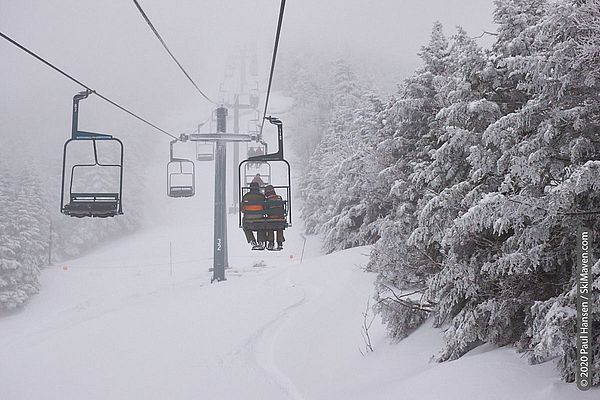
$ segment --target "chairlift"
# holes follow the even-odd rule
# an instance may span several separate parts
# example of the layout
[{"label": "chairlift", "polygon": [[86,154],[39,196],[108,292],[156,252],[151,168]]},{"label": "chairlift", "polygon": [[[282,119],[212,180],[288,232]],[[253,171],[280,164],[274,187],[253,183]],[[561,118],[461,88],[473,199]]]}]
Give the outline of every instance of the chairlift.
[{"label": "chairlift", "polygon": [[271,184],[272,182],[271,178],[272,174],[271,175],[272,168],[269,162],[250,162],[245,164],[244,173],[244,181],[245,185],[249,187],[250,183],[255,180],[259,181],[262,187]]},{"label": "chairlift", "polygon": [[247,129],[250,136],[258,138],[260,132],[260,128],[258,122],[259,120],[257,115],[256,118],[248,120],[248,122]]},{"label": "chairlift", "polygon": [[178,158],[173,158],[173,145],[179,140],[177,139],[170,142],[170,160],[167,166],[167,194],[169,197],[178,198],[191,197],[195,195],[195,166],[194,162],[188,159]]},{"label": "chairlift", "polygon": [[[93,91],[87,90],[78,94],[73,97],[72,124],[71,138],[65,142],[63,153],[62,183],[61,190],[61,213],[73,217],[81,218],[86,217],[97,217],[102,218],[111,217],[122,214],[123,152],[123,145],[120,140],[110,135],[83,131],[78,130],[79,102],[89,96]],[[104,171],[117,169],[118,177],[114,183],[115,190],[108,191],[92,190],[81,191],[81,190],[74,191],[74,178],[77,171],[87,170],[96,171],[100,169]],[[67,178],[67,154],[70,143],[91,143],[93,151],[93,163],[76,163],[70,168],[68,201],[65,205],[65,182]],[[119,148],[119,161],[114,163],[104,163],[98,160],[98,143],[108,143],[110,142],[117,143]],[[91,188],[93,182],[88,179],[84,179],[86,186]]]},{"label": "chairlift", "polygon": [[[219,86],[219,102],[222,103],[229,103],[230,98],[230,94],[226,87],[225,86],[224,82],[221,82]],[[211,126],[212,124],[213,120],[211,120]]]},{"label": "chairlift", "polygon": [[259,97],[258,82],[256,82],[256,87],[250,89],[249,94],[249,102],[250,106],[256,109],[258,108],[259,104]]},{"label": "chairlift", "polygon": [[258,59],[257,54],[253,54],[251,58],[250,59],[250,72],[251,76],[255,77],[258,76]]},{"label": "chairlift", "polygon": [[263,142],[260,142],[256,144],[248,144],[247,147],[247,155],[248,159],[252,158],[252,157],[265,155],[267,152],[267,144]]},{"label": "chairlift", "polygon": [[[283,128],[282,123],[278,118],[268,117],[269,122],[277,126],[278,132],[278,151],[275,153],[250,156],[239,164],[239,227],[247,231],[264,232],[282,230],[292,226],[291,189],[291,171],[290,164],[283,157]],[[241,172],[246,170],[249,163],[267,165],[268,169],[269,182],[282,200],[250,200],[243,198],[250,190],[249,175]],[[283,164],[285,179],[278,181],[272,181],[271,164]]]},{"label": "chairlift", "polygon": [[196,144],[196,152],[197,158],[196,156],[197,161],[214,161],[214,142],[202,142],[198,141]]},{"label": "chairlift", "polygon": [[231,65],[227,65],[225,68],[225,79],[229,79],[233,77],[234,67]]},{"label": "chairlift", "polygon": [[[264,176],[270,183],[271,171],[271,167],[268,162],[262,161],[256,161],[252,160],[247,163],[246,162],[244,171],[246,177],[251,176],[258,174],[263,178]],[[267,154],[268,145],[264,142],[260,142],[256,144],[247,144],[247,155],[248,159],[250,159],[257,156],[261,156]],[[250,181],[245,183],[249,183]]]}]

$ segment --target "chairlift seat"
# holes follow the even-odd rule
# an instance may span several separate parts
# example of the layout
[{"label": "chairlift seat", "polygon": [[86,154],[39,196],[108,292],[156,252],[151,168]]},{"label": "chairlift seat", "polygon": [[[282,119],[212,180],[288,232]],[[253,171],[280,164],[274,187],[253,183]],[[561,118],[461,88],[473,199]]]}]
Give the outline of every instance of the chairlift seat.
[{"label": "chairlift seat", "polygon": [[195,190],[193,186],[172,186],[170,187],[169,188],[169,197],[174,197],[178,198],[183,197],[190,197],[194,196],[195,192]]},{"label": "chairlift seat", "polygon": [[242,219],[242,225],[244,229],[256,231],[263,230],[282,230],[288,227],[287,218],[286,200],[271,200],[249,201],[242,201],[241,208],[244,216]]},{"label": "chairlift seat", "polygon": [[197,161],[213,161],[214,159],[214,155],[210,154],[197,154],[197,158],[196,156]]},{"label": "chairlift seat", "polygon": [[63,206],[63,213],[70,216],[79,218],[86,217],[97,217],[101,218],[112,217],[121,213],[119,211],[119,203],[120,201],[118,193],[70,193],[70,202]]},{"label": "chairlift seat", "polygon": [[257,231],[266,230],[264,231],[283,230],[290,226],[289,225],[286,220],[258,219],[260,220],[242,220],[242,227],[247,230]]}]

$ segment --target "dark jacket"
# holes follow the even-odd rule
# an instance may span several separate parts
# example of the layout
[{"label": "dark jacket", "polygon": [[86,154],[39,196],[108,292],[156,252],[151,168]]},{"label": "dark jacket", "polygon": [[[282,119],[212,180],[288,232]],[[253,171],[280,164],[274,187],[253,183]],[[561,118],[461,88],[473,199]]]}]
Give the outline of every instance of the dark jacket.
[{"label": "dark jacket", "polygon": [[[285,211],[282,203],[281,205],[282,197],[273,191],[266,194],[266,206],[268,213],[267,218],[272,219],[281,219],[285,218]],[[272,203],[271,201],[276,201],[276,204]]]}]

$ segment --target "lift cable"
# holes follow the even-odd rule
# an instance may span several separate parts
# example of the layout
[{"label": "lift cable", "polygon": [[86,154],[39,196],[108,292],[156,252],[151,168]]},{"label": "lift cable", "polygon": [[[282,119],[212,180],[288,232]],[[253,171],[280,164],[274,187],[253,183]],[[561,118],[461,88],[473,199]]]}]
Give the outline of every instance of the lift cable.
[{"label": "lift cable", "polygon": [[286,0],[281,0],[280,10],[279,15],[277,28],[272,58],[269,80],[266,96],[264,111],[259,136],[262,137],[262,133],[266,117],[267,110],[271,88],[274,71],[277,53],[282,25]]},{"label": "lift cable", "polygon": [[166,43],[152,23],[147,15],[141,7],[137,0],[133,0],[133,2],[148,25],[172,59],[194,87],[205,99],[213,104],[218,105],[218,103],[209,98],[198,86],[169,49]]},{"label": "lift cable", "polygon": [[170,133],[136,114],[103,95],[92,89],[90,87],[62,70],[27,48],[17,42],[2,32],[0,32],[0,37],[1,37],[25,52],[69,79],[79,85],[88,90],[107,102],[146,124],[163,133],[175,139],[179,139],[176,136]]}]

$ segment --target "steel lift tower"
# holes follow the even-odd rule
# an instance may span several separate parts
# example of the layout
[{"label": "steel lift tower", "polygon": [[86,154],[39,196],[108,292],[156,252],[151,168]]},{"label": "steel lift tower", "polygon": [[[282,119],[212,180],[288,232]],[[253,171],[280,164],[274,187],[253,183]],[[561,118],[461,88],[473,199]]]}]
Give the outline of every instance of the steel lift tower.
[{"label": "steel lift tower", "polygon": [[226,133],[228,109],[222,106],[216,109],[217,123],[217,132],[212,133],[200,134],[181,135],[181,141],[212,142],[216,143],[215,154],[215,180],[214,215],[213,272],[213,276],[211,282],[226,280],[225,275],[225,270],[228,265],[227,225],[226,188],[227,158],[226,151],[228,142],[235,143],[257,141],[256,137],[248,134],[232,133]]}]

